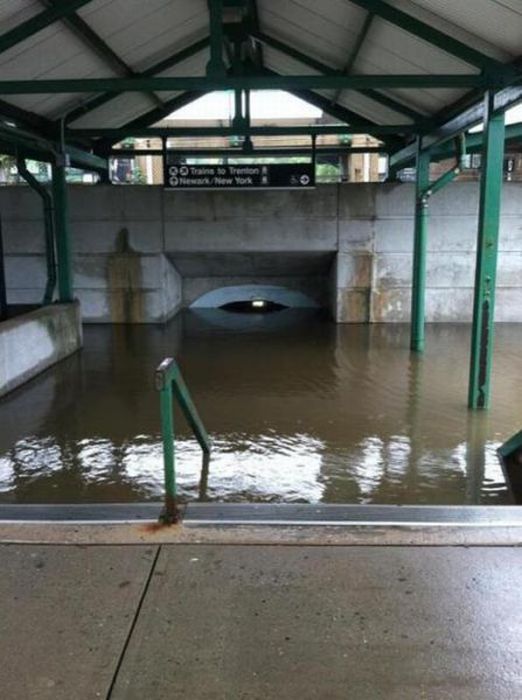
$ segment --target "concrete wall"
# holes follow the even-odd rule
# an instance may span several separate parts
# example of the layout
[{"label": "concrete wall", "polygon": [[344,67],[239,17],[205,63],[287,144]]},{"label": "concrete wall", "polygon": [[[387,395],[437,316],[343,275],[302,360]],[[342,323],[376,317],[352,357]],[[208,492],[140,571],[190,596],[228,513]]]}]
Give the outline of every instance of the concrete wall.
[{"label": "concrete wall", "polygon": [[0,328],[0,397],[45,370],[52,365],[77,351],[82,345],[81,317],[79,304],[59,304],[48,306],[1,323]]},{"label": "concrete wall", "polygon": [[[405,184],[323,185],[312,191],[222,192],[171,192],[158,187],[130,186],[74,186],[69,189],[76,294],[86,321],[162,321],[210,291],[223,286],[259,284],[281,286],[310,296],[316,304],[329,305],[338,322],[401,322],[409,319],[413,234],[414,187]],[[478,202],[478,183],[454,183],[432,198],[429,243],[427,311],[429,321],[468,321],[471,317]],[[25,186],[0,189],[0,210],[4,226],[9,302],[30,304],[41,299],[46,278],[40,200]],[[502,321],[522,321],[522,277],[518,274],[522,260],[522,184],[512,182],[504,187],[497,318]]]}]

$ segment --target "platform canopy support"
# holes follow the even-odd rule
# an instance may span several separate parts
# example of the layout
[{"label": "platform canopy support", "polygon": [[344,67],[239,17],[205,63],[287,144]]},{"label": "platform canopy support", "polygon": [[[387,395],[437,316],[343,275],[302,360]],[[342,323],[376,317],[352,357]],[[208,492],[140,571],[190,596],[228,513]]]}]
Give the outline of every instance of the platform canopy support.
[{"label": "platform canopy support", "polygon": [[427,240],[428,230],[428,197],[426,193],[430,180],[430,152],[422,150],[422,140],[418,138],[418,148],[416,160],[416,193],[414,233],[413,276],[411,310],[411,351],[416,352],[423,352],[425,345],[425,298],[426,276]]},{"label": "platform canopy support", "polygon": [[503,176],[505,127],[505,113],[494,111],[494,95],[490,92],[485,94],[484,116],[484,126],[477,249],[470,368],[469,393],[469,409],[485,409],[489,407],[490,399],[490,385],[494,338],[494,315],[501,203]]},{"label": "platform canopy support", "polygon": [[58,268],[58,281],[59,301],[63,303],[73,302],[73,288],[69,225],[68,196],[66,181],[66,169],[65,164],[53,164],[52,171],[52,184],[55,213],[56,244]]}]

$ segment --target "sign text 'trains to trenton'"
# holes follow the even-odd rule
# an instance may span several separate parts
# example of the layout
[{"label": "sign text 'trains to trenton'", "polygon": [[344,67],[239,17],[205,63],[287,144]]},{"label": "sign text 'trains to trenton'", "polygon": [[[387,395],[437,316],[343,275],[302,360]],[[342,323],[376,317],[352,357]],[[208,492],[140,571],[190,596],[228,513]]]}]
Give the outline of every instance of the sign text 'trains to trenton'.
[{"label": "sign text 'trains to trenton'", "polygon": [[266,189],[275,188],[300,189],[315,187],[315,179],[314,164],[308,163],[213,165],[203,164],[193,165],[176,163],[172,164],[166,163],[164,177],[165,189]]}]

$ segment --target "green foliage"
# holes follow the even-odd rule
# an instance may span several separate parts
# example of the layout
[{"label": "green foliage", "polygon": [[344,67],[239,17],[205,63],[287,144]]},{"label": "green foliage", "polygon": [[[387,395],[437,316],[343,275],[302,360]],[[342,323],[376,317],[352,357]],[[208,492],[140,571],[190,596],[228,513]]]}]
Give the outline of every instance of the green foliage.
[{"label": "green foliage", "polygon": [[328,163],[320,163],[316,165],[316,181],[326,183],[338,183],[341,179],[341,171],[339,166]]}]

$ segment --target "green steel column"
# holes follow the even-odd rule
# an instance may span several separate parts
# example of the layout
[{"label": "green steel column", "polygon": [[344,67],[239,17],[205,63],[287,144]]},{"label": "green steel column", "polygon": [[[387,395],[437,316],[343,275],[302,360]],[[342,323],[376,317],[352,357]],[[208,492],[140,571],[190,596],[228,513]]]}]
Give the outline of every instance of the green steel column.
[{"label": "green steel column", "polygon": [[177,518],[176,495],[175,461],[174,444],[173,400],[172,387],[171,382],[167,381],[164,385],[160,392],[161,419],[164,461],[165,491],[165,512],[164,517],[167,522],[175,522]]},{"label": "green steel column", "polygon": [[494,313],[501,200],[502,193],[505,131],[505,114],[493,114],[494,94],[489,91],[485,97],[485,109],[478,233],[471,353],[468,408],[475,409],[485,409],[489,407],[490,397],[490,383],[494,336]]},{"label": "green steel column", "polygon": [[73,301],[72,272],[69,232],[68,202],[66,180],[66,169],[64,165],[53,165],[52,172],[52,180],[55,220],[56,245],[58,268],[58,282],[59,300],[63,303]]},{"label": "green steel column", "polygon": [[428,197],[427,192],[429,185],[430,153],[421,149],[421,142],[419,138],[416,163],[416,195],[413,266],[412,298],[411,303],[411,351],[420,353],[424,351],[425,343],[425,297],[428,215]]}]

